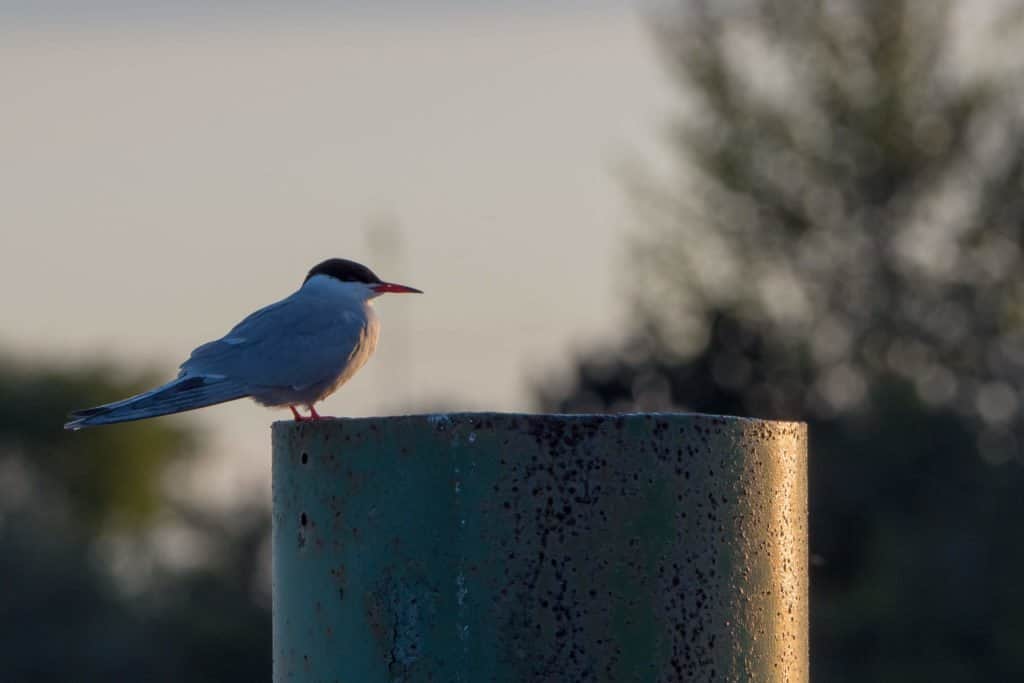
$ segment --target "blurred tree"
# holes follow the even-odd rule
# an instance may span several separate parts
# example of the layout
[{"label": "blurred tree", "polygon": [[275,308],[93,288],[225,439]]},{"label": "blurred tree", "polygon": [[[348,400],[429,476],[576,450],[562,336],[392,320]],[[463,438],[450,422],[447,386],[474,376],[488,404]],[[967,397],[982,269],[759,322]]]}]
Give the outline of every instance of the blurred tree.
[{"label": "blurred tree", "polygon": [[[269,519],[265,505],[218,514],[167,498],[162,481],[169,465],[191,458],[200,445],[196,434],[175,421],[149,421],[70,433],[62,430],[63,417],[72,409],[124,397],[150,382],[124,382],[113,369],[65,370],[41,367],[27,368],[7,359],[0,363],[0,585],[6,587],[0,599],[0,679],[13,682],[116,681],[247,681],[270,680],[270,615],[265,595]],[[160,561],[160,530],[174,529],[191,544],[191,560],[178,567]],[[127,566],[113,572],[120,559]]]},{"label": "blurred tree", "polygon": [[548,410],[683,409],[808,420],[811,428],[812,586],[812,666],[815,680],[1014,680],[1024,669],[1024,598],[1017,576],[1024,554],[1015,541],[1022,503],[1020,387],[1024,378],[1024,132],[1017,65],[981,65],[980,57],[1020,38],[1021,3],[971,3],[934,0],[844,3],[821,0],[746,0],[732,3],[686,0],[657,18],[656,37],[683,95],[670,140],[677,164],[670,180],[635,179],[631,186],[645,225],[633,242],[634,334],[618,347],[592,350],[577,360],[570,386],[542,386],[539,401]]},{"label": "blurred tree", "polygon": [[165,422],[127,423],[121,428],[66,432],[61,428],[66,416],[73,409],[124,398],[135,388],[153,384],[143,377],[134,382],[117,381],[119,374],[113,368],[101,367],[73,371],[48,368],[25,368],[10,359],[0,359],[0,454],[7,468],[16,467],[24,480],[22,484],[65,513],[98,531],[103,527],[132,528],[144,527],[159,510],[161,477],[168,466],[196,451],[196,435]]}]

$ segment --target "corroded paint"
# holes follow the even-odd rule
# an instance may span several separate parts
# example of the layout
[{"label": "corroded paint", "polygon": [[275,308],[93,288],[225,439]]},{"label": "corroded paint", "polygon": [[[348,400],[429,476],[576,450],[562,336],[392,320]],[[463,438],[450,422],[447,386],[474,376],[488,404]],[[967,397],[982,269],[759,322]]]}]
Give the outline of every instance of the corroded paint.
[{"label": "corroded paint", "polygon": [[276,423],[273,428],[274,681],[358,682],[687,681],[806,681],[808,677],[806,430],[803,424],[684,414],[593,416],[526,415],[482,413]]}]

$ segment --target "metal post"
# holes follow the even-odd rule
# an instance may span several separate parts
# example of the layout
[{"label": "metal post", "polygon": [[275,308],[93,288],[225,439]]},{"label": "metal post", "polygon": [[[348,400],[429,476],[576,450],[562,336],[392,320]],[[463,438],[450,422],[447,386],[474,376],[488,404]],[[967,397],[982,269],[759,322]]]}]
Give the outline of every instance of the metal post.
[{"label": "metal post", "polygon": [[691,414],[572,416],[480,413],[276,423],[273,428],[273,638],[275,682],[376,682],[749,681],[807,681],[809,676],[806,457],[806,425]]}]

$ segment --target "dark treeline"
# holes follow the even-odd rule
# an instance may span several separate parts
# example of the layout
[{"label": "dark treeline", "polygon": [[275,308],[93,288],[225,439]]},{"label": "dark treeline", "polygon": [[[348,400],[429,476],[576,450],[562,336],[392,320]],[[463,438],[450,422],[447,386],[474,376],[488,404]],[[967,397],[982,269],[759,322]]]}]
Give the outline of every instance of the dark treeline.
[{"label": "dark treeline", "polygon": [[[246,506],[231,513],[216,513],[175,497],[164,483],[170,468],[194,457],[200,445],[196,434],[164,419],[72,433],[61,430],[62,418],[73,408],[100,403],[128,395],[151,383],[110,380],[118,374],[107,368],[79,371],[18,368],[13,361],[0,362],[0,586],[0,680],[22,683],[65,683],[69,681],[250,682],[270,679],[270,613],[266,593],[268,516],[265,505]],[[184,557],[172,563],[161,558],[160,544],[169,532],[190,541]]]},{"label": "dark treeline", "polygon": [[687,0],[656,18],[657,43],[680,88],[680,112],[672,124],[668,142],[678,162],[670,178],[635,177],[632,188],[642,222],[633,242],[629,270],[635,277],[633,335],[617,346],[593,349],[577,358],[570,386],[540,386],[543,408],[562,411],[678,409],[809,421],[811,442],[812,672],[815,681],[919,681],[1014,680],[1024,669],[1024,598],[1018,525],[1024,517],[1020,389],[1024,375],[1024,131],[1017,65],[982,65],[981,58],[1020,41],[1021,2],[1001,5],[1006,14],[980,21],[997,3],[895,1],[847,3],[818,0],[751,0],[733,3]]}]

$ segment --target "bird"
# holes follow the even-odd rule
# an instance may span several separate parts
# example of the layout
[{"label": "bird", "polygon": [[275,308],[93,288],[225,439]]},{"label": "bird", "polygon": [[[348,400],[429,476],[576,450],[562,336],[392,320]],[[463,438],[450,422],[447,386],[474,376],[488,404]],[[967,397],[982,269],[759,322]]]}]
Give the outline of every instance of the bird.
[{"label": "bird", "polygon": [[[330,258],[311,268],[299,289],[287,297],[250,314],[219,339],[198,346],[180,367],[178,377],[164,385],[119,401],[72,412],[64,428],[69,430],[144,419],[187,411],[248,397],[266,407],[289,407],[296,422],[321,419],[314,405],[336,391],[365,364],[377,346],[380,324],[370,302],[384,293],[423,293],[411,287],[381,280],[372,270],[362,264],[342,258]],[[305,407],[309,414],[303,416],[297,408]]]}]

